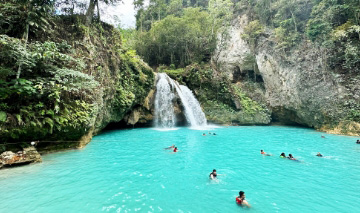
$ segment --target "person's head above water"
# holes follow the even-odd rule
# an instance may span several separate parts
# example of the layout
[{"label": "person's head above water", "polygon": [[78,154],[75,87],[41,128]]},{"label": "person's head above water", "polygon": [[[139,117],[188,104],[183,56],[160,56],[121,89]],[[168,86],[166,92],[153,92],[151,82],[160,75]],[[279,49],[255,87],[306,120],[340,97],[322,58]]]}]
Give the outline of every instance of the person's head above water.
[{"label": "person's head above water", "polygon": [[239,194],[240,199],[241,197],[245,196],[245,192],[244,191],[240,191]]},{"label": "person's head above water", "polygon": [[216,173],[216,169],[212,169],[214,170],[212,171]]},{"label": "person's head above water", "polygon": [[293,158],[292,154],[289,154],[289,157],[292,158]]},{"label": "person's head above water", "polygon": [[281,153],[280,157],[281,156],[282,156],[286,157],[285,153]]}]

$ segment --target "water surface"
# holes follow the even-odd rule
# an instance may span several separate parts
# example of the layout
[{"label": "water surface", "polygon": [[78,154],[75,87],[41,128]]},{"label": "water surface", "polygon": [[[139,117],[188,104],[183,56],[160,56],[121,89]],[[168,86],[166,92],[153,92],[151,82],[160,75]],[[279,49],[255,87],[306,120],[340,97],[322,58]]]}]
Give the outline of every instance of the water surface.
[{"label": "water surface", "polygon": [[[310,129],[286,127],[225,127],[206,131],[182,128],[172,131],[159,131],[149,128],[111,131],[95,136],[90,144],[84,149],[45,155],[42,163],[11,169],[0,170],[0,212],[65,212],[189,212],[348,212],[360,212],[360,145],[354,143],[357,138],[320,133]],[[235,205],[235,198],[240,190],[245,190],[248,202],[253,206],[248,210]],[[291,153],[301,161],[297,162],[278,158],[280,152]],[[220,175],[217,181],[209,181],[208,175],[215,167]],[[176,144],[181,152],[175,154],[162,148]],[[274,155],[267,157],[260,155],[260,148]],[[326,158],[315,157],[316,152],[321,152]],[[209,136],[208,131],[218,134]],[[208,136],[201,136],[205,131]]]}]

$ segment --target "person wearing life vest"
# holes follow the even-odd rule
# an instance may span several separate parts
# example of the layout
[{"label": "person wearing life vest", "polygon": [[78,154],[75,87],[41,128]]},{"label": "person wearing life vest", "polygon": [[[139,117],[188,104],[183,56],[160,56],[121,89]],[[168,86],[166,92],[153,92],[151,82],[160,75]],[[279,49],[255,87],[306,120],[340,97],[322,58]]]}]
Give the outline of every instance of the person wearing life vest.
[{"label": "person wearing life vest", "polygon": [[241,206],[245,206],[250,208],[251,207],[249,203],[245,200],[245,193],[244,191],[240,191],[239,194],[238,198],[237,196],[236,199],[236,203]]}]

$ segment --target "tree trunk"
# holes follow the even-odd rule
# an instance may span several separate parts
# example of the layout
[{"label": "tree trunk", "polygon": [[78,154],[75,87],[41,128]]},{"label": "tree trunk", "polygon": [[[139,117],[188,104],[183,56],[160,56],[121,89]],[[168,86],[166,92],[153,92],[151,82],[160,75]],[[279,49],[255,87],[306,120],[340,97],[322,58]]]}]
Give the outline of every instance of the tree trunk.
[{"label": "tree trunk", "polygon": [[90,0],[88,10],[87,8],[86,17],[86,25],[90,26],[89,25],[91,24],[93,16],[94,16],[95,5],[96,1],[95,3],[96,0]]},{"label": "tree trunk", "polygon": [[292,16],[293,22],[294,22],[295,32],[299,31],[297,29],[297,25],[295,17],[292,11],[290,11]]},{"label": "tree trunk", "polygon": [[[22,59],[24,57],[26,57],[27,51],[28,36],[29,34],[29,24],[27,20],[26,28],[24,33],[23,38],[25,40],[24,47],[25,52],[23,56],[22,55]],[[21,73],[22,67],[23,62],[21,61],[19,65],[18,70],[16,75],[16,79],[19,79]],[[18,83],[17,81],[16,84]]]},{"label": "tree trunk", "polygon": [[100,13],[99,4],[99,0],[94,0],[96,1],[97,9],[97,15],[98,17],[97,16],[99,23],[100,21]]}]

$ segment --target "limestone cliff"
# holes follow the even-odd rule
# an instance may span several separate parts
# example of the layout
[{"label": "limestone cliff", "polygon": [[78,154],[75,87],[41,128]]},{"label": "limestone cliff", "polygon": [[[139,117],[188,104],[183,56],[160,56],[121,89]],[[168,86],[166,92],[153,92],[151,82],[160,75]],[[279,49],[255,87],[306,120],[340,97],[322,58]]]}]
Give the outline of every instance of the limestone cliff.
[{"label": "limestone cliff", "polygon": [[[247,79],[236,77],[238,76],[250,75],[261,79],[264,89],[262,94],[258,94],[265,100],[272,113],[272,120],[288,124],[291,123],[304,125],[318,129],[340,133],[358,135],[360,134],[360,125],[351,118],[351,114],[354,110],[354,106],[360,106],[360,85],[355,83],[359,76],[351,76],[337,72],[328,68],[322,48],[318,48],[309,41],[305,40],[295,48],[286,54],[276,49],[274,39],[273,33],[270,29],[266,29],[265,33],[259,38],[256,45],[252,46],[243,39],[244,28],[248,25],[249,20],[247,15],[241,15],[233,21],[233,23],[229,30],[229,36],[225,43],[218,44],[217,50],[213,59],[219,67],[219,71],[226,74],[232,81],[237,82],[250,81]],[[249,58],[254,58],[254,64],[253,68],[249,67],[247,64]]]}]

